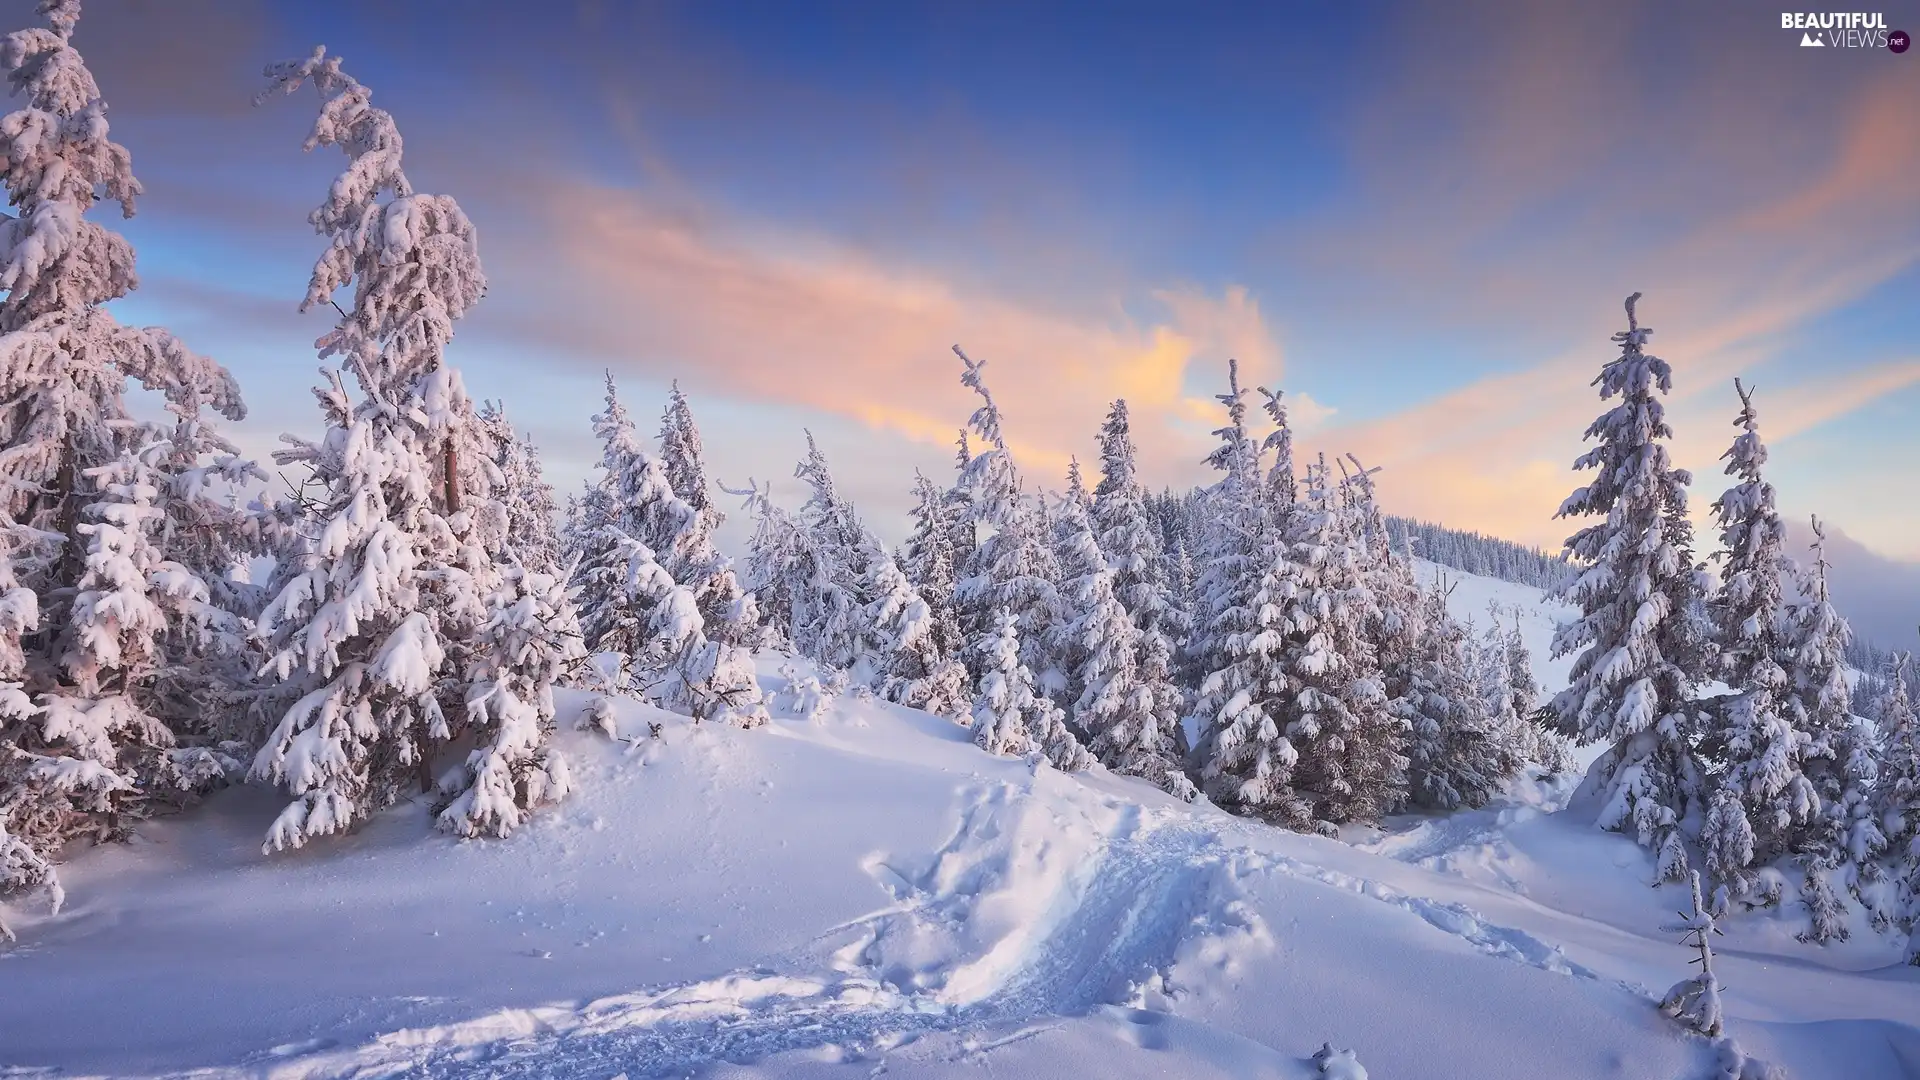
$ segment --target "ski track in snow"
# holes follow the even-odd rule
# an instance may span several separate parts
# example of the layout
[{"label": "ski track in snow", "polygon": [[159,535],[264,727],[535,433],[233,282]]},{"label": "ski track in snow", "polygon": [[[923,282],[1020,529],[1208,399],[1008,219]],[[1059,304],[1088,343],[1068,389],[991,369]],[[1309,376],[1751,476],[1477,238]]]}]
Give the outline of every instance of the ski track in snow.
[{"label": "ski track in snow", "polygon": [[[290,1046],[235,1067],[180,1075],[293,1078],[418,1076],[583,1077],[685,1075],[717,1061],[741,1062],[808,1049],[845,1061],[873,1059],[931,1032],[999,1033],[964,1041],[969,1055],[1024,1036],[1021,1025],[1050,1017],[1084,1015],[1104,1005],[1123,1004],[1173,963],[1183,946],[1204,939],[1270,940],[1257,914],[1241,899],[1240,878],[1267,860],[1222,844],[1219,830],[1184,817],[1115,805],[1114,821],[1097,832],[1081,806],[1038,799],[1030,788],[996,784],[970,791],[957,833],[918,870],[876,855],[868,866],[897,903],[827,934],[855,938],[835,955],[841,973],[823,977],[751,971],[567,1006],[509,1010],[460,1024],[390,1034],[363,1048],[303,1055]],[[914,970],[915,955],[965,945],[974,923],[1010,901],[1017,917],[1010,931],[976,952]],[[907,990],[882,975],[913,975],[922,985]],[[1090,842],[1086,858],[1073,841]]]}]

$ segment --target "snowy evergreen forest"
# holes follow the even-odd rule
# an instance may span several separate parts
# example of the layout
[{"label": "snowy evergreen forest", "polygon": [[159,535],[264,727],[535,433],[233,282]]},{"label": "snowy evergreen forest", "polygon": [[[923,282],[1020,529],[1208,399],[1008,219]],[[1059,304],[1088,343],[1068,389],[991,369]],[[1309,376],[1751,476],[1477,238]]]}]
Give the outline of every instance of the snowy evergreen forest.
[{"label": "snowy evergreen forest", "polygon": [[[226,434],[248,414],[232,374],[163,328],[120,326],[110,304],[137,287],[134,250],[105,223],[110,203],[130,217],[141,189],[74,38],[79,0],[44,0],[45,25],[8,34],[0,53],[15,93],[0,172],[14,210],[0,233],[0,527],[0,894],[62,904],[62,861],[229,784],[277,788],[285,806],[260,842],[269,855],[353,830],[384,809],[428,793],[438,827],[461,837],[505,837],[577,786],[554,735],[560,723],[613,729],[614,702],[636,698],[707,724],[755,729],[770,717],[754,657],[785,653],[825,675],[789,678],[791,695],[873,697],[953,720],[987,753],[1067,772],[1101,769],[1285,829],[1334,837],[1399,816],[1483,807],[1517,779],[1574,771],[1574,746],[1600,747],[1569,809],[1653,851],[1661,881],[1705,880],[1702,918],[1799,905],[1814,943],[1842,938],[1860,921],[1893,935],[1920,921],[1920,741],[1908,655],[1871,654],[1869,672],[1829,594],[1823,546],[1787,551],[1755,394],[1737,382],[1726,396],[1732,432],[1706,538],[1687,515],[1696,479],[1671,463],[1663,403],[1675,380],[1630,297],[1612,355],[1595,357],[1600,405],[1566,503],[1566,558],[1386,514],[1365,461],[1296,448],[1283,390],[1246,386],[1225,362],[1208,486],[1153,495],[1142,483],[1127,401],[1116,400],[1066,477],[1031,476],[1015,460],[987,361],[954,347],[953,371],[978,406],[957,424],[952,471],[899,478],[917,499],[907,542],[891,548],[842,493],[817,443],[792,468],[809,493],[798,507],[708,474],[693,401],[628,402],[611,374],[591,423],[602,457],[584,490],[556,494],[490,387],[467,387],[453,356],[455,324],[486,296],[477,231],[454,197],[414,189],[395,119],[326,52],[270,66],[262,100],[312,92],[319,109],[305,148],[340,150],[345,164],[309,218],[320,240],[301,308],[339,312],[318,348],[317,416],[266,463],[245,460]],[[1416,572],[1415,558],[1551,589],[1577,611],[1553,643],[1574,661],[1572,685],[1547,697],[1506,613],[1463,622]],[[714,543],[729,512],[751,518],[751,541],[734,557]],[[556,687],[594,695],[583,717],[558,715]],[[164,401],[165,422],[136,418],[134,393]]]}]

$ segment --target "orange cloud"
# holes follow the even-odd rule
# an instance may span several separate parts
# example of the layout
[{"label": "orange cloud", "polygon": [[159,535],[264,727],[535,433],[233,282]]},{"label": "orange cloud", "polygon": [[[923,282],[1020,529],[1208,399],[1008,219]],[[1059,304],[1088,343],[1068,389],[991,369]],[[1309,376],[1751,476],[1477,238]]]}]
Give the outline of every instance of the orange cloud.
[{"label": "orange cloud", "polygon": [[948,348],[957,342],[988,365],[988,380],[1007,419],[1009,444],[1038,481],[1056,486],[1071,456],[1090,461],[1099,424],[1111,399],[1126,396],[1136,412],[1136,432],[1158,481],[1190,480],[1205,443],[1179,418],[1195,411],[1183,390],[1191,365],[1204,360],[1208,382],[1222,378],[1226,355],[1238,354],[1249,371],[1271,381],[1282,375],[1282,355],[1257,306],[1243,288],[1211,296],[1190,288],[1155,292],[1166,317],[1148,322],[1115,308],[1095,313],[1053,311],[1040,303],[962,289],[922,269],[887,264],[822,237],[718,220],[706,213],[673,213],[630,193],[583,189],[552,204],[564,210],[551,224],[560,241],[567,309],[618,312],[618,318],[553,329],[595,352],[623,357],[641,369],[673,371],[689,387],[738,399],[795,404],[832,413],[930,445],[949,446],[978,401],[958,383],[959,366]]}]

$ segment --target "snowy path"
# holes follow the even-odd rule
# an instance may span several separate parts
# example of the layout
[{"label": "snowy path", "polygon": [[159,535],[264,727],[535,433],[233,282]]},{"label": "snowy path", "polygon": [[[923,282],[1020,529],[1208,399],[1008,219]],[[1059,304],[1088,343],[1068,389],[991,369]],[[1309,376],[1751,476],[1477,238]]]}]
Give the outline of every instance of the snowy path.
[{"label": "snowy path", "polygon": [[1102,832],[1075,804],[1054,802],[1006,783],[968,791],[955,836],[915,873],[876,856],[870,868],[897,903],[822,937],[852,937],[835,955],[841,971],[828,976],[752,971],[598,1000],[582,1006],[511,1010],[470,1022],[391,1034],[364,1048],[308,1054],[294,1046],[261,1055],[241,1068],[188,1074],[290,1077],[453,1076],[540,1077],[685,1075],[705,1065],[811,1050],[831,1060],[862,1060],[935,1031],[1008,1032],[1036,1019],[1084,1015],[1100,1006],[1124,1003],[1166,970],[1187,943],[1212,939],[1266,940],[1259,918],[1241,901],[1240,876],[1270,863],[1222,846],[1219,832],[1181,814],[1144,820],[1139,806],[1122,806]]}]

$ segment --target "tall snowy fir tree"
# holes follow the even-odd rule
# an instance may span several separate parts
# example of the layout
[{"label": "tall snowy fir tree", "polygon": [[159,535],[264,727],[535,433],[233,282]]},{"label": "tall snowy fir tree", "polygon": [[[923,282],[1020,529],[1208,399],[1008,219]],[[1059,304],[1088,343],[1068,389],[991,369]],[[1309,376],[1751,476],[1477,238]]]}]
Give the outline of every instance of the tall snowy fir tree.
[{"label": "tall snowy fir tree", "polygon": [[1769,865],[1791,851],[1796,835],[1819,809],[1820,801],[1803,770],[1810,740],[1795,724],[1795,712],[1786,700],[1788,652],[1783,636],[1783,583],[1792,569],[1783,549],[1785,530],[1777,511],[1774,488],[1762,476],[1767,456],[1751,391],[1736,380],[1741,409],[1734,422],[1741,431],[1724,455],[1726,473],[1736,481],[1712,506],[1721,534],[1722,585],[1711,604],[1719,645],[1720,677],[1739,694],[1721,699],[1713,715],[1719,722],[1708,734],[1707,749],[1721,760],[1719,783],[1727,795],[1715,793],[1699,839],[1713,880],[1738,895],[1747,891],[1755,880],[1748,867]]},{"label": "tall snowy fir tree", "polygon": [[756,634],[761,615],[752,596],[743,589],[732,563],[715,545],[714,535],[726,518],[715,502],[706,473],[704,446],[688,398],[674,383],[659,434],[660,457],[669,488],[692,513],[674,520],[678,530],[673,536],[638,537],[668,555],[668,566],[678,580],[694,591],[709,636],[730,645],[750,645]]},{"label": "tall snowy fir tree", "polygon": [[1087,737],[1092,754],[1114,772],[1142,777],[1183,799],[1196,794],[1179,757],[1174,732],[1180,716],[1180,700],[1170,681],[1170,652],[1159,635],[1153,635],[1161,644],[1150,659],[1148,635],[1138,629],[1116,591],[1119,576],[1097,542],[1085,504],[1072,493],[1080,478],[1075,470],[1059,517],[1063,525],[1060,548],[1062,608],[1073,615],[1065,624],[1070,651],[1058,653],[1071,666],[1066,683],[1073,698],[1069,708],[1075,727]]},{"label": "tall snowy fir tree", "polygon": [[[916,472],[914,492],[916,503],[913,513],[914,527],[906,542],[902,568],[928,610],[929,624],[927,646],[934,664],[956,663],[965,671],[962,653],[964,643],[954,599],[956,576],[954,537],[957,524],[965,524],[957,506],[924,475]],[[942,715],[953,715],[947,708],[928,709]]]},{"label": "tall snowy fir tree", "polygon": [[1788,682],[1796,725],[1806,735],[1805,774],[1818,801],[1795,846],[1805,873],[1801,897],[1811,919],[1805,938],[1815,941],[1844,940],[1847,936],[1845,900],[1882,845],[1865,844],[1868,849],[1855,858],[1851,832],[1869,813],[1869,794],[1877,772],[1869,744],[1860,736],[1852,714],[1851,685],[1844,655],[1852,631],[1833,605],[1829,589],[1830,565],[1825,558],[1823,525],[1815,519],[1811,564],[1803,571],[1797,601],[1790,608],[1787,626],[1788,647],[1793,660]]},{"label": "tall snowy fir tree", "polygon": [[1227,409],[1227,423],[1214,433],[1221,443],[1206,460],[1223,475],[1205,494],[1196,623],[1188,660],[1201,677],[1192,717],[1201,734],[1193,752],[1205,794],[1224,808],[1304,831],[1316,827],[1312,805],[1295,792],[1292,779],[1300,754],[1284,727],[1299,684],[1286,664],[1292,628],[1285,614],[1295,589],[1290,554],[1282,537],[1269,528],[1262,491],[1258,450],[1246,429],[1244,393],[1239,384],[1237,363],[1230,361],[1228,391],[1217,398]]},{"label": "tall snowy fir tree", "polygon": [[[0,177],[17,212],[0,224],[0,392],[9,403],[0,420],[0,781],[0,894],[44,885],[60,897],[53,861],[71,839],[116,837],[148,810],[188,797],[221,773],[207,744],[234,721],[221,681],[231,674],[241,591],[222,579],[231,565],[215,565],[241,536],[194,538],[181,526],[216,517],[208,482],[246,479],[251,471],[213,431],[208,410],[238,421],[246,414],[231,376],[162,329],[121,327],[104,306],[137,288],[133,251],[127,241],[86,216],[99,200],[117,202],[129,218],[141,191],[125,148],[111,140],[101,91],[71,40],[81,13],[78,0],[45,0],[38,6],[48,25],[10,33],[0,44],[0,57],[21,106],[0,118]],[[163,397],[174,427],[134,421],[124,400],[129,379]]]},{"label": "tall snowy fir tree", "polygon": [[1920,964],[1920,724],[1908,685],[1912,670],[1912,655],[1903,653],[1888,658],[1882,692],[1871,708],[1883,745],[1872,805],[1872,817],[1882,838],[1891,879],[1889,893],[1884,900],[1884,916],[1912,934],[1907,957],[1909,963]]},{"label": "tall snowy fir tree", "polygon": [[1375,615],[1361,567],[1361,543],[1323,460],[1308,467],[1302,499],[1289,518],[1290,587],[1284,608],[1290,632],[1284,662],[1294,689],[1284,713],[1286,735],[1299,754],[1292,781],[1321,831],[1348,822],[1375,822],[1404,799],[1407,765],[1404,727],[1391,712],[1374,648],[1364,634]]},{"label": "tall snowy fir tree", "polygon": [[[352,304],[318,344],[322,358],[341,358],[316,394],[329,430],[318,443],[292,439],[275,460],[309,469],[298,512],[318,541],[275,573],[278,592],[259,617],[259,634],[274,653],[266,666],[281,679],[299,679],[305,693],[270,732],[253,765],[256,776],[285,786],[294,799],[269,830],[268,849],[297,847],[314,838],[343,830],[400,798],[429,772],[432,756],[463,732],[496,757],[444,793],[465,810],[440,819],[458,831],[506,831],[527,809],[566,790],[564,762],[544,745],[553,718],[538,689],[549,676],[546,659],[527,653],[503,663],[490,625],[501,586],[505,535],[489,532],[500,477],[486,431],[445,353],[455,322],[485,293],[473,226],[450,197],[416,194],[401,167],[401,139],[390,113],[371,105],[369,91],[319,49],[309,58],[271,66],[266,97],[313,84],[323,101],[307,146],[340,146],[350,161],[310,220],[329,243],[314,268],[302,310],[331,302],[336,291],[353,285]],[[534,712],[501,709],[498,697],[471,694],[485,684],[513,687]],[[361,394],[355,402],[342,375],[351,374]],[[511,790],[500,788],[501,768],[512,777]]]},{"label": "tall snowy fir tree", "polygon": [[1416,637],[1417,646],[1399,713],[1408,723],[1406,754],[1408,760],[1406,802],[1417,809],[1446,811],[1482,806],[1500,791],[1519,765],[1519,754],[1501,740],[1497,722],[1511,706],[1504,659],[1490,676],[1487,656],[1465,628],[1447,613],[1444,588],[1428,592]]},{"label": "tall snowy fir tree", "polygon": [[[644,653],[649,635],[650,611],[629,588],[630,552],[624,544],[635,528],[629,509],[644,499],[660,499],[664,473],[651,474],[636,465],[645,452],[637,443],[633,424],[610,373],[606,375],[604,408],[591,419],[603,449],[596,471],[572,505],[565,531],[565,548],[579,605],[579,621],[588,651],[630,657]],[[657,483],[652,492],[635,488],[652,477]]]},{"label": "tall snowy fir tree", "polygon": [[831,669],[851,670],[862,655],[868,597],[865,593],[867,534],[852,505],[840,495],[827,461],[811,432],[807,432],[808,455],[795,468],[795,477],[807,483],[810,493],[797,518],[799,529],[786,570],[785,592],[791,597],[794,646],[804,655]]},{"label": "tall snowy fir tree", "polygon": [[1705,674],[1683,613],[1697,605],[1699,584],[1688,553],[1670,533],[1669,508],[1684,505],[1690,474],[1671,465],[1666,442],[1673,437],[1660,398],[1672,388],[1669,363],[1644,351],[1651,329],[1638,325],[1635,293],[1625,303],[1630,328],[1613,336],[1622,351],[1594,380],[1603,401],[1620,400],[1588,427],[1585,437],[1598,443],[1574,462],[1596,476],[1564,501],[1556,517],[1599,517],[1568,539],[1567,550],[1584,568],[1555,595],[1579,607],[1580,616],[1555,632],[1554,656],[1576,655],[1569,683],[1550,703],[1559,731],[1583,744],[1606,742],[1609,748],[1591,765],[1576,801],[1592,807],[1600,828],[1631,832],[1641,845],[1656,852],[1660,880],[1683,881],[1689,869],[1682,822],[1703,811],[1700,770],[1691,743],[1701,724],[1695,692]]},{"label": "tall snowy fir tree", "polygon": [[1003,438],[1001,416],[984,379],[985,363],[972,361],[956,346],[954,350],[964,365],[962,382],[982,400],[970,419],[970,426],[980,445],[966,457],[959,481],[975,531],[984,534],[969,554],[954,593],[973,663],[981,663],[1000,636],[999,614],[1016,617],[1022,662],[1036,679],[1044,679],[1059,609],[1058,595],[1053,580],[1056,571],[1040,516],[1022,491],[1020,478]]}]

